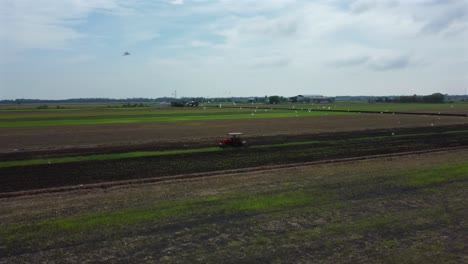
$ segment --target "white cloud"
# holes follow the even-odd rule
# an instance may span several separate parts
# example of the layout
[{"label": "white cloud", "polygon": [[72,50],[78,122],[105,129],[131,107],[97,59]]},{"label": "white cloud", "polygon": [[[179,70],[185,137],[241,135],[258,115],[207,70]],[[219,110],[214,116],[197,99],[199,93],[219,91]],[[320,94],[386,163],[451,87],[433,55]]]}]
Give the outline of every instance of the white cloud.
[{"label": "white cloud", "polygon": [[184,0],[169,0],[169,3],[175,5],[182,5],[184,4]]},{"label": "white cloud", "polygon": [[96,59],[95,56],[84,54],[79,54],[81,55],[77,55],[65,58],[64,60],[67,62],[74,63],[78,63],[91,61]]},{"label": "white cloud", "polygon": [[214,45],[212,44],[204,41],[194,40],[190,42],[190,45],[193,47],[198,47],[196,48],[203,47],[211,47]]},{"label": "white cloud", "polygon": [[53,50],[67,48],[69,43],[73,41],[85,37],[86,33],[78,31],[73,27],[84,21],[91,12],[116,12],[124,9],[112,0],[91,0],[69,1],[60,1],[48,0],[40,1],[14,0],[7,0],[0,12],[0,22],[2,26],[2,30],[0,30],[0,42],[5,43],[6,47],[3,52],[10,56],[23,51],[34,49]]},{"label": "white cloud", "polygon": [[395,0],[387,0],[383,1],[373,0],[354,0],[350,5],[350,10],[354,13],[360,13],[372,10],[372,9],[385,8],[391,8],[396,7],[399,5],[399,1]]},{"label": "white cloud", "polygon": [[369,64],[369,68],[380,71],[385,71],[389,70],[402,69],[408,67],[410,64],[410,57],[404,55],[390,56],[386,55],[388,56],[381,56],[373,58],[372,59]]},{"label": "white cloud", "polygon": [[369,57],[364,55],[360,55],[362,56],[354,56],[346,58],[339,58],[334,60],[329,63],[329,65],[336,67],[348,67],[365,64],[365,63],[369,61]]},{"label": "white cloud", "polygon": [[270,57],[263,57],[253,58],[251,62],[251,66],[255,68],[261,68],[280,67],[284,67],[291,63],[291,59],[286,57],[278,56],[272,56]]},{"label": "white cloud", "polygon": [[[358,0],[354,1],[330,0],[309,1],[305,0],[175,0],[155,1],[135,0],[130,2],[117,0],[90,1],[32,1],[18,0],[9,2],[1,12],[2,26],[9,30],[0,31],[0,40],[10,53],[20,54],[27,62],[27,50],[72,50],[68,63],[76,61],[79,66],[90,60],[102,66],[103,72],[116,71],[111,76],[133,76],[128,78],[142,87],[156,87],[160,90],[192,88],[192,95],[207,93],[204,89],[223,89],[231,87],[240,94],[260,95],[268,93],[324,93],[319,91],[310,91],[308,87],[322,87],[332,94],[347,92],[366,94],[381,83],[393,87],[395,94],[413,89],[437,89],[448,93],[454,84],[466,84],[468,64],[468,21],[466,0],[435,1],[431,0],[398,1]],[[102,49],[97,48],[99,41],[107,41],[105,48],[121,48],[131,51],[133,56],[121,64],[102,60]],[[96,12],[114,17],[111,23],[101,16],[96,23],[89,23],[90,28],[103,27],[105,34],[97,36],[87,28],[78,28]],[[118,89],[120,81],[111,81],[112,87]],[[84,51],[74,44],[83,41]],[[99,84],[105,86],[106,80],[99,80]],[[69,75],[71,88],[74,75]],[[114,16],[124,13],[122,18]]]}]

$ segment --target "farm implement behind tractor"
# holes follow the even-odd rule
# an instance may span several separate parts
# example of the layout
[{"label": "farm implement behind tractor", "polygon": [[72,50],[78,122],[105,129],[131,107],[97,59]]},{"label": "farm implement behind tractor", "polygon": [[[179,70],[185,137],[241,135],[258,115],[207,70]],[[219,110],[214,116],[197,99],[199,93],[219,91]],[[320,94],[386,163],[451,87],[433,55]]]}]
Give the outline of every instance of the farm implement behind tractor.
[{"label": "farm implement behind tractor", "polygon": [[231,133],[226,134],[229,136],[227,138],[223,138],[220,142],[219,145],[221,148],[230,147],[243,147],[247,145],[247,142],[242,140],[241,135],[243,135],[243,133],[235,132]]}]

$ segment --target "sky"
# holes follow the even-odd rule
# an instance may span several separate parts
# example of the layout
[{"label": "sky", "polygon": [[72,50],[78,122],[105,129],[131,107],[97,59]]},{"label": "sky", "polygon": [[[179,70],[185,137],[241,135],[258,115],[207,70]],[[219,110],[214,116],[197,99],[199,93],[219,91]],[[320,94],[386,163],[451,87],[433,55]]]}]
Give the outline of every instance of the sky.
[{"label": "sky", "polygon": [[[170,97],[214,97],[316,94],[328,96],[345,95],[423,95],[438,92],[446,94],[465,94],[468,86],[468,0],[226,0],[0,0],[0,100],[23,98],[36,99]],[[127,50],[130,56],[122,56]]]}]

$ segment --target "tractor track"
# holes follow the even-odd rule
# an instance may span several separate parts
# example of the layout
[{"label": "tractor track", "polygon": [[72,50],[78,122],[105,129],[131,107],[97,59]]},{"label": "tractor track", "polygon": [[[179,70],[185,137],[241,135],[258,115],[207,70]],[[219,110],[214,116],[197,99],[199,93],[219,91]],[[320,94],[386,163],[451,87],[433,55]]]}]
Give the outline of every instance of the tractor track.
[{"label": "tractor track", "polygon": [[179,182],[201,179],[209,177],[226,177],[241,173],[257,172],[295,167],[299,167],[337,163],[351,162],[376,159],[426,154],[459,150],[468,150],[468,146],[457,146],[459,147],[438,148],[422,150],[393,153],[359,156],[353,157],[304,162],[294,163],[288,163],[277,165],[271,165],[222,170],[188,174],[183,174],[168,176],[151,177],[147,178],[104,182],[89,184],[83,184],[70,186],[50,188],[38,189],[22,191],[0,193],[0,199],[4,199],[25,196],[29,196],[76,191],[99,189],[106,189],[115,187],[126,188],[136,187],[145,184],[151,184]]}]

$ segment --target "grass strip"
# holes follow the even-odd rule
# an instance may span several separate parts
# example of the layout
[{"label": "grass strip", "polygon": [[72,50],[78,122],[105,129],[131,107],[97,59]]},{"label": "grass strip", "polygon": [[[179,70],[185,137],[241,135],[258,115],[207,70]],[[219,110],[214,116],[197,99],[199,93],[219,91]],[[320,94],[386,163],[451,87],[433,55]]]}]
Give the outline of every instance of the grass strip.
[{"label": "grass strip", "polygon": [[336,198],[318,190],[314,191],[298,189],[290,191],[277,193],[269,193],[249,194],[243,193],[222,197],[213,196],[188,200],[173,201],[161,203],[154,207],[139,209],[130,209],[107,212],[91,213],[85,215],[39,221],[34,223],[16,224],[8,226],[3,226],[0,232],[0,236],[7,242],[21,241],[33,239],[39,239],[46,236],[55,235],[73,232],[82,232],[99,228],[113,228],[141,222],[156,220],[163,218],[177,218],[196,215],[219,214],[223,214],[227,215],[244,212],[263,211],[274,209],[321,203],[334,199]]},{"label": "grass strip", "polygon": [[[224,150],[217,147],[211,147],[205,148],[179,150],[153,151],[142,151],[121,153],[101,154],[82,156],[55,157],[47,158],[41,158],[24,160],[6,161],[0,162],[0,168],[24,166],[47,164],[51,164],[75,162],[85,161],[106,160],[118,159],[135,158],[170,155],[213,152],[222,151],[229,151],[229,149]],[[458,131],[438,132],[428,133],[406,134],[385,136],[365,137],[352,139],[353,141],[360,140],[369,140],[375,138],[379,139],[386,138],[390,138],[427,136],[437,134],[467,134],[468,131],[464,130]],[[321,141],[304,141],[300,142],[290,142],[274,144],[270,144],[251,146],[250,148],[256,149],[278,147],[286,147],[310,145],[322,143]],[[336,143],[347,141],[350,140],[337,140]]]},{"label": "grass strip", "polygon": [[[8,161],[0,162],[0,168],[24,166],[47,164],[67,163],[85,161],[108,160],[117,159],[136,158],[156,156],[175,155],[179,154],[202,153],[224,151],[235,150],[233,149],[222,149],[218,147],[210,147],[208,148],[204,148],[180,150],[152,151],[142,151],[122,153],[100,154],[84,156],[55,157],[24,160]],[[320,143],[319,141],[307,141],[303,142],[295,142],[275,144],[253,146],[250,148],[258,148],[281,147],[305,145]]]},{"label": "grass strip", "polygon": [[223,151],[218,147],[210,147],[208,148],[191,149],[181,150],[153,151],[142,151],[122,153],[100,154],[84,156],[65,157],[47,158],[43,158],[27,160],[23,160],[0,162],[0,168],[32,165],[64,163],[85,161],[108,160],[117,159],[134,158],[156,156],[183,154],[194,153],[208,152]]},{"label": "grass strip", "polygon": [[241,114],[237,113],[229,114],[215,114],[195,115],[173,116],[143,117],[121,118],[108,118],[84,119],[86,118],[80,119],[56,120],[24,121],[5,121],[0,122],[0,128],[23,127],[49,126],[62,125],[85,125],[106,124],[129,123],[160,122],[183,121],[219,120],[232,119],[242,119],[265,118],[281,118],[288,117],[311,116],[338,115],[349,114],[347,113],[317,112],[305,112],[279,111],[257,112],[247,111]]},{"label": "grass strip", "polygon": [[406,177],[403,177],[401,183],[403,186],[414,187],[426,187],[437,184],[455,181],[460,181],[468,179],[468,162],[461,162],[454,164],[437,166],[424,169],[414,170],[410,170],[404,173]]},{"label": "grass strip", "polygon": [[[34,121],[57,120],[80,119],[122,118],[129,117],[154,117],[175,116],[180,115],[184,116],[211,115],[224,115],[244,113],[249,114],[254,110],[250,109],[242,109],[244,108],[229,109],[207,108],[206,110],[198,108],[197,109],[185,110],[174,109],[168,110],[157,110],[151,109],[147,110],[119,111],[117,110],[113,111],[109,110],[91,111],[84,113],[72,113],[52,115],[49,113],[40,113],[32,112],[27,115],[14,115],[0,116],[0,120],[9,121]],[[292,112],[289,110],[273,110],[277,113],[282,112]],[[261,111],[265,113],[269,111]]]}]

